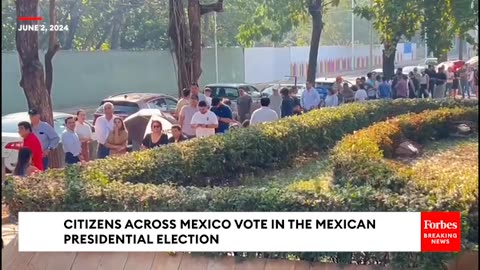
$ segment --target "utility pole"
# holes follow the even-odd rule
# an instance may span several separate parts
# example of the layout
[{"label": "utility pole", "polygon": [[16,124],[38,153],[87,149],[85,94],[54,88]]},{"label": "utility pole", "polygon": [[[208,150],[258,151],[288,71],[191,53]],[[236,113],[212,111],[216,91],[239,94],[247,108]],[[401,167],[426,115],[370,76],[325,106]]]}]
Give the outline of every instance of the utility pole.
[{"label": "utility pole", "polygon": [[215,60],[215,67],[216,83],[220,82],[219,81],[219,77],[218,62],[218,50],[217,31],[217,12],[214,12],[214,42]]},{"label": "utility pole", "polygon": [[[373,57],[373,22],[371,19],[369,22],[369,59],[369,70],[373,70],[373,62],[374,64]],[[370,0],[370,8],[374,7],[373,6],[373,0]]]},{"label": "utility pole", "polygon": [[355,69],[355,58],[354,54],[355,40],[355,35],[354,16],[355,18],[354,10],[355,0],[352,0],[351,3],[352,10],[351,17],[351,68],[353,72]]}]

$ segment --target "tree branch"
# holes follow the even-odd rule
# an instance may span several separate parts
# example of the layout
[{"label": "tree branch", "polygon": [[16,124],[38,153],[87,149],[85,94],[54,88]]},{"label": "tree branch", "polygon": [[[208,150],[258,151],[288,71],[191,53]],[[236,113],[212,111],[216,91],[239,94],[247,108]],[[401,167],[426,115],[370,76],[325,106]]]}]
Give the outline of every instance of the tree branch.
[{"label": "tree branch", "polygon": [[217,0],[217,2],[216,3],[208,4],[200,4],[200,14],[203,15],[212,12],[223,12],[223,0]]},{"label": "tree branch", "polygon": [[[49,31],[49,40],[48,49],[45,55],[45,82],[48,93],[50,96],[53,82],[53,66],[52,61],[53,57],[60,48],[60,46],[57,37],[56,31]],[[55,0],[49,0],[49,17],[50,17],[49,21],[51,25],[55,25],[56,21],[56,14],[55,10],[56,6]]]}]

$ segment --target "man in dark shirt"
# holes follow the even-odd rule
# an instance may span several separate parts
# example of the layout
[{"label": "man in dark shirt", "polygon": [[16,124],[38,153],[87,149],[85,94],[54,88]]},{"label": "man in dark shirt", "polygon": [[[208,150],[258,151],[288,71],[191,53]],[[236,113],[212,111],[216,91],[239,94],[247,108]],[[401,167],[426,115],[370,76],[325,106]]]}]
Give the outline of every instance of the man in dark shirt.
[{"label": "man in dark shirt", "polygon": [[213,97],[215,98],[212,98],[211,108],[210,110],[217,116],[219,124],[215,131],[217,133],[224,133],[228,130],[231,123],[237,122],[233,120],[232,112],[228,106],[224,105],[218,97]]},{"label": "man in dark shirt", "polygon": [[435,86],[436,73],[435,69],[433,65],[429,65],[427,69],[426,68],[425,73],[429,76],[430,80],[428,86],[428,91],[431,97],[432,95],[433,97],[433,93]]},{"label": "man in dark shirt", "polygon": [[242,86],[243,87],[239,87],[239,93],[240,95],[238,99],[238,105],[237,109],[238,111],[239,121],[242,122],[247,119],[249,119],[251,111],[251,107],[253,102],[252,98],[247,94],[247,92],[246,88]]},{"label": "man in dark shirt", "polygon": [[176,143],[181,142],[187,140],[187,137],[182,133],[182,129],[180,125],[176,124],[173,124],[171,128],[172,133],[172,137],[169,138],[168,142],[171,143]]}]

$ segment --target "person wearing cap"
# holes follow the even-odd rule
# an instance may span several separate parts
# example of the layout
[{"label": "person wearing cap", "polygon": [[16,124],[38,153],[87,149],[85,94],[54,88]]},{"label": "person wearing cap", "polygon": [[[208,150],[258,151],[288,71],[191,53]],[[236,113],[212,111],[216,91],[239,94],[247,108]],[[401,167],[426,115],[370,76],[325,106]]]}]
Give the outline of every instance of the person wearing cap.
[{"label": "person wearing cap", "polygon": [[42,146],[43,165],[43,169],[46,170],[49,164],[48,155],[52,150],[56,149],[60,141],[60,138],[53,127],[49,124],[45,122],[40,120],[40,114],[38,110],[34,109],[30,109],[28,113],[29,114],[33,132],[39,140]]},{"label": "person wearing cap", "polygon": [[95,136],[97,140],[98,144],[97,154],[97,158],[102,159],[110,155],[110,151],[106,145],[107,139],[109,135],[114,129],[114,117],[113,113],[114,109],[114,105],[109,102],[105,102],[103,106],[104,115],[97,118],[95,122]]},{"label": "person wearing cap", "polygon": [[215,135],[215,131],[218,127],[218,120],[217,116],[213,112],[209,110],[206,102],[201,100],[198,104],[199,111],[194,114],[191,121],[191,126],[195,131],[196,137],[199,138]]}]

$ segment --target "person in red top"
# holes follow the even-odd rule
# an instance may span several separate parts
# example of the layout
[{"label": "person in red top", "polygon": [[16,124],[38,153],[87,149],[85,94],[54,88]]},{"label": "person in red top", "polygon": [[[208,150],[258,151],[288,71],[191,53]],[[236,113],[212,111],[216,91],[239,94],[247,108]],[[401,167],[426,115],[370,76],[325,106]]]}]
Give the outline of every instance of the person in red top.
[{"label": "person in red top", "polygon": [[42,171],[44,170],[43,165],[43,153],[42,146],[38,138],[33,134],[31,125],[29,122],[23,121],[18,124],[18,131],[19,135],[23,138],[23,147],[29,148],[32,152],[32,162],[35,167]]}]

